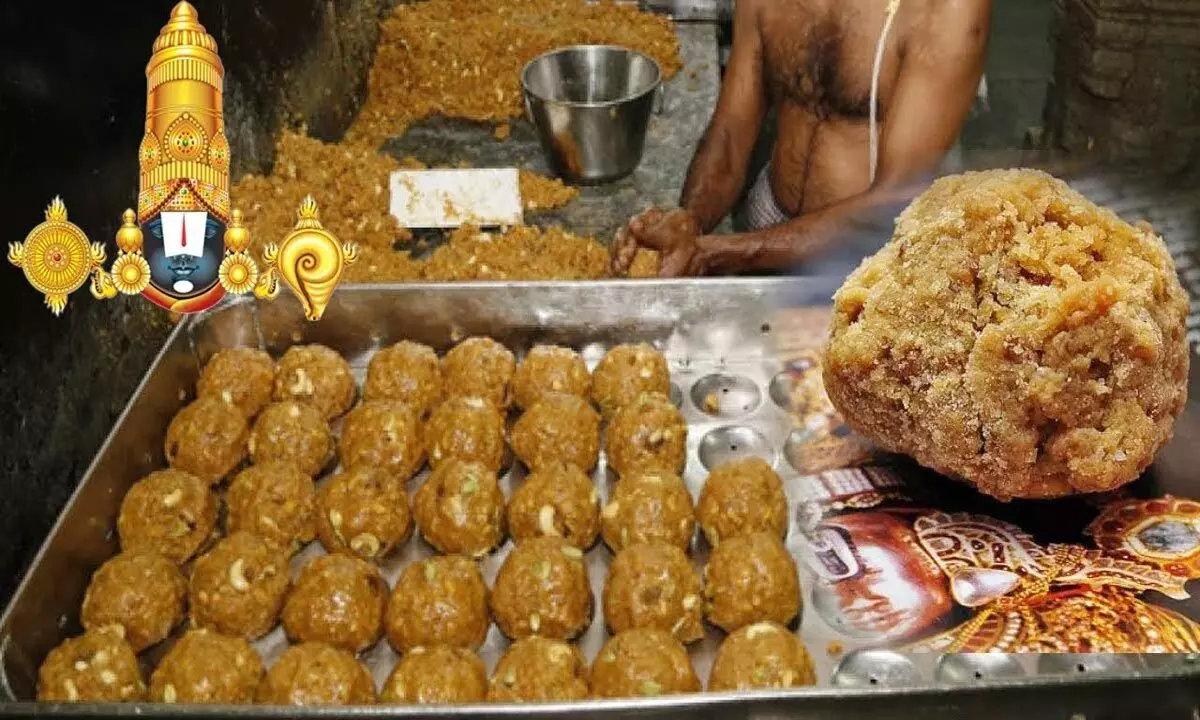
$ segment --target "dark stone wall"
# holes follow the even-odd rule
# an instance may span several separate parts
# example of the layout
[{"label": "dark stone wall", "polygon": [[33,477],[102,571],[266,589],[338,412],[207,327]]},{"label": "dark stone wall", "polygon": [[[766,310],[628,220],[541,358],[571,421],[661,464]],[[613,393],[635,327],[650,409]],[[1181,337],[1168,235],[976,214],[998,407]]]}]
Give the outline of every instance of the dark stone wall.
[{"label": "dark stone wall", "polygon": [[1057,0],[1054,34],[1056,65],[1047,105],[1047,118],[1052,142],[1074,155],[1090,154],[1108,162],[1158,165],[1166,173],[1200,174],[1200,4],[1193,0]]},{"label": "dark stone wall", "polygon": [[[173,0],[139,0],[116,5],[68,0],[33,2],[0,2],[0,186],[0,233],[7,243],[25,238],[54,194],[64,197],[72,221],[115,254],[113,237],[124,208],[134,205],[137,189],[137,148],[144,128],[146,64],[153,41],[174,5]],[[63,315],[55,319],[16,267],[0,263],[0,412],[0,525],[6,532],[0,547],[0,601],[4,603],[172,326],[167,314],[138,297],[97,302],[83,288],[72,296]],[[217,40],[226,71],[225,101],[227,132],[233,150],[234,177],[271,168],[274,138],[284,124],[305,123],[314,136],[335,140],[344,132],[362,102],[381,18],[394,0],[195,0],[201,21]]]}]

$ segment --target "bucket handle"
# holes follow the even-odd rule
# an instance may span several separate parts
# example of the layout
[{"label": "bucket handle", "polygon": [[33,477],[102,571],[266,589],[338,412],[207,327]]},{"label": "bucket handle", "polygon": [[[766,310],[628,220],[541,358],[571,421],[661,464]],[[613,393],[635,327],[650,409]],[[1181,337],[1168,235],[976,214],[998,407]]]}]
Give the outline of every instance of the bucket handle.
[{"label": "bucket handle", "polygon": [[663,115],[665,111],[665,85],[659,84],[656,89],[653,110],[654,114],[659,115]]}]

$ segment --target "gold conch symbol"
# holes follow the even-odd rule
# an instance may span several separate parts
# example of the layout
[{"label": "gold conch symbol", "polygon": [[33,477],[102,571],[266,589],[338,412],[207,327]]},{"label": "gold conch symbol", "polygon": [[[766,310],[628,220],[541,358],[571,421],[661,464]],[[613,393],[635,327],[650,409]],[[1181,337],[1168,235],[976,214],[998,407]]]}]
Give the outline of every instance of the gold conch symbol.
[{"label": "gold conch symbol", "polygon": [[308,320],[315,321],[320,319],[343,274],[345,266],[354,262],[358,255],[358,246],[352,243],[341,243],[320,224],[317,203],[309,196],[303,200],[298,210],[299,219],[294,230],[278,246],[271,244],[264,249],[264,261],[268,270],[259,280],[256,295],[263,298],[273,297],[278,291],[276,272],[293,291],[302,304]]}]

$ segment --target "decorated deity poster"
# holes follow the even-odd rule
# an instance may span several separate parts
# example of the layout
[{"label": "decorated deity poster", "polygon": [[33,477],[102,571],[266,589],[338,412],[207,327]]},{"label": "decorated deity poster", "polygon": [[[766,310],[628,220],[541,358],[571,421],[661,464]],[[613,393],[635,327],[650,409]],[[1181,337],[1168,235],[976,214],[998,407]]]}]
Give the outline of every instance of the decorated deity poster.
[{"label": "decorated deity poster", "polygon": [[780,319],[782,359],[792,381],[789,407],[795,431],[802,439],[784,460],[803,473],[788,490],[801,499],[788,543],[801,564],[805,590],[804,636],[846,649],[876,647],[935,652],[1200,652],[1200,502],[1187,496],[1188,472],[1166,451],[1141,479],[1117,493],[1049,501],[997,502],[902,458],[883,453],[845,426],[821,388],[820,353],[827,314],[816,309],[786,312]]}]

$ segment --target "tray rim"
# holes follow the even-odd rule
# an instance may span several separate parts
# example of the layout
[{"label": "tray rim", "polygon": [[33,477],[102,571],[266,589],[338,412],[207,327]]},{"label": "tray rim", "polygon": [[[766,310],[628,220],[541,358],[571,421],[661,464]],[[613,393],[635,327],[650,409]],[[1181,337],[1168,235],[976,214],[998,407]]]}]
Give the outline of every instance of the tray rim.
[{"label": "tray rim", "polygon": [[[1173,696],[1194,712],[1200,707],[1200,683],[1195,683],[1196,671],[1171,670],[1153,674],[1046,677],[1042,680],[1025,678],[968,685],[933,684],[918,687],[857,689],[828,687],[747,692],[698,693],[648,698],[594,699],[578,702],[520,703],[481,703],[439,706],[388,704],[342,706],[218,705],[168,705],[153,703],[0,703],[0,717],[93,717],[97,716],[231,718],[373,718],[378,717],[433,718],[590,717],[607,718],[707,712],[715,716],[748,715],[759,709],[766,713],[786,711],[788,717],[830,717],[833,710],[839,718],[876,717],[884,704],[889,711],[923,711],[923,717],[962,717],[967,714],[979,717],[1009,718],[1008,714],[989,714],[986,707],[994,703],[999,692],[1007,702],[1020,704],[1026,718],[1086,717],[1088,712],[1113,708],[1112,703],[1130,699],[1127,691],[1158,685],[1181,691]],[[1057,703],[1037,709],[1024,704],[1030,696],[1055,692],[1078,696],[1079,704],[1069,708]],[[1159,717],[1151,709],[1145,718]],[[862,706],[847,709],[850,702]],[[1200,657],[1194,665],[1200,671]],[[905,717],[887,713],[886,717]],[[1160,717],[1195,717],[1164,715]]]}]

